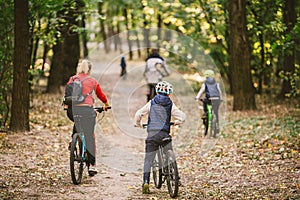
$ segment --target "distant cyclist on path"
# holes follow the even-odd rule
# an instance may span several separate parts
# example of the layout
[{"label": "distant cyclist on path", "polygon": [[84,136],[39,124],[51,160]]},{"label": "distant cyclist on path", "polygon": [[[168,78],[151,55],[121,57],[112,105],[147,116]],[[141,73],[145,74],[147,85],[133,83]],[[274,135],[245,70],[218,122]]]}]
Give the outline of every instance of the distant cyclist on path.
[{"label": "distant cyclist on path", "polygon": [[153,97],[155,94],[155,88],[156,84],[160,81],[162,81],[162,78],[169,75],[170,73],[166,65],[164,58],[162,58],[159,54],[157,49],[152,49],[152,53],[147,57],[146,61],[146,65],[144,73],[144,75],[146,79],[148,85],[149,91],[147,95],[147,101],[148,101],[153,98]]},{"label": "distant cyclist on path", "polygon": [[206,108],[207,103],[211,103],[215,114],[216,114],[216,120],[218,125],[219,121],[219,114],[218,112],[221,100],[222,100],[222,94],[220,88],[219,83],[216,82],[215,77],[214,79],[215,74],[213,70],[208,69],[208,70],[205,71],[204,74],[206,78],[205,82],[202,85],[198,93],[195,98],[197,100],[199,100],[205,93],[205,97],[203,100],[203,108],[204,112],[202,118],[205,118],[207,115],[207,106]]}]

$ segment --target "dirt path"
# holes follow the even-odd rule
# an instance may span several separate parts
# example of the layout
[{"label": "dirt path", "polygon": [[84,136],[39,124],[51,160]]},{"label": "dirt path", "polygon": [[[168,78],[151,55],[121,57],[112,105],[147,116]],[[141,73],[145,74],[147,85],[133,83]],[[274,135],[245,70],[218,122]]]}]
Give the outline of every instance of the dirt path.
[{"label": "dirt path", "polygon": [[[142,75],[144,62],[128,62],[128,76],[124,79],[119,77],[120,69],[118,55],[107,56],[95,51],[90,58],[94,63],[93,74],[100,82],[112,105],[112,110],[105,112],[105,116],[98,115],[96,128],[97,140],[97,165],[99,172],[95,177],[88,177],[86,171],[81,184],[76,186],[72,184],[69,169],[69,153],[67,149],[72,126],[61,106],[61,95],[35,94],[31,102],[30,119],[31,131],[26,133],[0,133],[0,199],[86,199],[107,200],[170,199],[165,184],[162,189],[156,189],[151,185],[151,195],[141,195],[142,172],[144,155],[144,140],[147,131],[133,127],[133,118],[135,111],[146,103],[146,91]],[[221,109],[222,132],[219,139],[202,138],[203,127],[199,120],[199,109],[193,98],[195,94],[179,73],[172,71],[172,75],[167,79],[174,85],[175,91],[172,98],[176,105],[186,112],[187,118],[182,127],[172,129],[173,145],[177,159],[182,185],[177,199],[300,199],[300,162],[299,115],[290,107],[271,105],[262,106],[258,111],[244,112],[230,112],[226,114],[225,104]]]},{"label": "dirt path", "polygon": [[[8,150],[7,154],[2,154],[1,160],[5,164],[1,167],[1,171],[7,171],[11,179],[4,177],[0,180],[3,197],[7,198],[20,199],[28,198],[37,199],[108,199],[144,199],[140,192],[142,181],[142,173],[144,154],[144,140],[147,131],[133,127],[133,119],[135,111],[145,104],[147,90],[143,76],[144,62],[128,62],[126,79],[120,77],[119,55],[112,55],[108,57],[98,56],[98,52],[93,52],[91,59],[93,65],[92,76],[99,80],[104,91],[108,96],[112,106],[112,110],[106,112],[104,116],[100,114],[97,119],[96,131],[97,152],[96,156],[99,173],[94,177],[89,177],[85,174],[81,185],[75,186],[70,182],[68,152],[66,147],[68,143],[72,127],[60,105],[59,97],[48,95],[37,96],[31,104],[35,107],[31,113],[31,132],[21,136],[12,135],[1,145],[6,146],[15,146],[12,150]],[[198,128],[198,115],[196,103],[190,103],[193,95],[191,88],[185,88],[182,76],[175,72],[170,76],[176,90],[172,98],[176,104],[184,110],[189,117],[182,128],[173,130],[174,143],[174,150],[182,153],[193,144]],[[162,194],[167,196],[165,187]],[[102,105],[99,101],[95,104]],[[17,158],[15,163],[13,157]],[[29,151],[25,151],[29,147]]]},{"label": "dirt path", "polygon": [[[142,75],[144,68],[144,62],[127,62],[127,66],[128,75],[124,78],[119,77],[120,70],[118,57],[108,59],[108,63],[103,60],[99,60],[95,55],[91,59],[94,64],[92,75],[99,79],[103,89],[108,96],[113,109],[106,113],[96,127],[97,139],[97,160],[100,173],[91,179],[83,180],[94,183],[88,186],[84,184],[78,187],[84,187],[85,197],[97,197],[97,199],[137,199],[140,195],[140,189],[142,181],[142,173],[144,154],[144,139],[146,136],[146,130],[138,129],[133,126],[133,119],[135,111],[146,103],[146,96],[147,90],[144,79]],[[177,94],[175,93],[173,98],[177,105],[186,110],[186,114],[190,116],[183,127],[174,131],[174,149],[179,151],[189,147],[193,142],[198,124],[198,113],[193,113],[197,108],[195,104],[189,103],[192,98],[193,93],[190,88],[186,91],[185,87],[178,87]],[[182,77],[175,72],[172,76],[173,82],[178,85],[182,84]],[[180,93],[190,94],[184,98],[180,98],[182,94]],[[137,196],[134,194],[138,192]]]},{"label": "dirt path", "polygon": [[[107,68],[97,68],[102,65],[96,61],[94,61],[95,70],[93,76],[99,77],[101,85],[109,97],[113,109],[106,113],[105,116],[96,127],[96,132],[99,133],[97,139],[97,157],[98,163],[101,163],[101,171],[104,170],[104,172],[94,178],[101,184],[98,193],[99,197],[106,199],[126,199],[130,198],[137,183],[140,184],[141,180],[142,166],[144,145],[143,136],[145,136],[144,131],[138,130],[133,126],[133,120],[132,122],[133,113],[130,109],[135,110],[135,104],[128,105],[128,92],[132,86],[134,86],[133,82],[127,81],[133,77],[140,76],[137,74],[128,74],[125,80],[119,77],[120,68],[118,62],[110,64]],[[143,102],[144,97],[140,95],[137,101]],[[127,70],[129,71],[135,66],[129,66]]]},{"label": "dirt path", "polygon": [[[91,59],[94,63],[94,68],[93,75],[99,78],[101,84],[109,96],[112,106],[112,110],[106,114],[104,119],[100,123],[102,127],[98,126],[96,131],[100,136],[97,137],[98,149],[98,161],[102,164],[101,168],[105,167],[105,172],[96,177],[94,180],[100,183],[101,187],[98,193],[102,197],[116,199],[135,199],[144,198],[140,194],[140,189],[142,181],[142,173],[144,154],[144,139],[146,136],[146,131],[133,127],[133,119],[135,111],[146,103],[146,96],[147,90],[144,79],[142,75],[144,68],[144,62],[128,62],[127,70],[129,74],[124,78],[119,77],[120,70],[119,63],[119,59],[110,59],[114,61],[104,64],[95,57]],[[172,98],[176,104],[184,110],[189,117],[180,129],[176,128],[173,130],[174,144],[174,149],[180,154],[184,153],[192,145],[194,140],[199,138],[198,132],[199,126],[198,122],[199,116],[197,105],[193,100],[194,94],[191,88],[184,81],[183,77],[174,71],[169,78],[176,89]],[[206,140],[200,148],[203,154],[207,153],[215,144],[217,140]]]}]

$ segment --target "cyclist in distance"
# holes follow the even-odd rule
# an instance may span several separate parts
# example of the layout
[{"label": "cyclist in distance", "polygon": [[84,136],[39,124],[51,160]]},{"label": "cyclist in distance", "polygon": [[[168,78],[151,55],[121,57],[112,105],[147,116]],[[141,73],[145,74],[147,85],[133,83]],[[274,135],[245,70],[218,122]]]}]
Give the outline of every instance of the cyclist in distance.
[{"label": "cyclist in distance", "polygon": [[104,110],[107,110],[110,106],[107,98],[105,94],[102,90],[98,81],[94,78],[90,76],[90,74],[92,67],[92,63],[87,60],[82,60],[78,65],[77,70],[77,74],[69,78],[68,84],[72,82],[75,78],[79,78],[82,84],[82,94],[86,95],[85,99],[82,103],[74,105],[69,106],[67,110],[67,115],[74,123],[74,116],[77,115],[81,117],[79,123],[76,119],[73,128],[73,134],[77,132],[76,127],[80,126],[84,132],[88,154],[88,160],[90,164],[89,171],[94,174],[97,174],[95,154],[96,153],[95,140],[94,129],[96,121],[96,113],[93,107],[95,99],[92,94],[94,92],[99,99],[105,104]]},{"label": "cyclist in distance", "polygon": [[[136,112],[135,117],[135,127],[141,127],[141,121],[142,117],[148,114],[148,124],[147,129],[148,135],[145,142],[146,145],[145,150],[144,169],[142,190],[144,194],[150,193],[149,187],[151,166],[152,164],[159,146],[162,142],[162,138],[171,138],[170,134],[170,125],[171,117],[175,118],[174,125],[178,125],[185,121],[186,116],[185,113],[178,109],[178,107],[174,104],[170,98],[170,94],[173,92],[173,88],[171,84],[165,81],[160,81],[156,86],[156,91],[157,95],[150,101]],[[164,148],[164,150],[172,149],[172,144],[170,141]]]},{"label": "cyclist in distance", "polygon": [[162,58],[159,54],[157,49],[152,49],[152,50],[151,54],[147,57],[146,62],[146,67],[143,75],[145,76],[146,80],[148,85],[149,91],[147,95],[147,100],[149,101],[154,95],[155,86],[158,82],[162,80],[162,78],[169,75],[170,73],[166,65],[164,58]]},{"label": "cyclist in distance", "polygon": [[[204,94],[205,92],[205,97],[203,100],[203,108],[204,112],[202,118],[208,117],[207,116],[207,106],[206,108],[207,103],[211,103],[215,114],[217,123],[219,122],[219,117],[218,112],[221,100],[222,100],[222,94],[220,88],[219,83],[216,82],[215,77],[214,79],[215,74],[213,70],[208,69],[208,70],[205,71],[204,74],[206,78],[205,82],[202,85],[198,93],[195,98],[197,100],[199,100]],[[213,99],[215,100],[210,100]]]}]

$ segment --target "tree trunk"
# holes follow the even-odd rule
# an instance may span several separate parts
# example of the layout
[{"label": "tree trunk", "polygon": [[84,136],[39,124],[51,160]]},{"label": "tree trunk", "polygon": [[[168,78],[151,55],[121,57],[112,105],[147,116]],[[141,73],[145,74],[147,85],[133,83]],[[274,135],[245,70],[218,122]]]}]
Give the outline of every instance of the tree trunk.
[{"label": "tree trunk", "polygon": [[129,24],[128,13],[127,14],[127,9],[126,6],[123,10],[123,15],[125,19],[125,23],[127,34],[126,33],[128,45],[129,51],[128,49],[129,53],[129,60],[132,60],[133,58],[132,46],[130,38]]},{"label": "tree trunk", "polygon": [[50,70],[50,75],[48,79],[47,92],[47,93],[51,93],[54,94],[59,92],[60,91],[61,81],[63,77],[62,71],[63,67],[63,60],[64,54],[62,42],[58,39],[57,40],[56,44],[53,48],[53,55]]},{"label": "tree trunk", "polygon": [[[49,44],[45,41],[44,42],[44,46],[43,57],[42,72],[42,76],[44,76],[45,69],[45,65],[47,57],[48,52],[50,49],[50,48]],[[46,36],[49,32],[50,24],[51,17],[51,13],[48,17],[47,22],[47,24],[45,32]]]},{"label": "tree trunk", "polygon": [[[82,13],[81,12],[81,8],[80,1],[76,0],[76,7],[70,10],[67,6],[65,9],[69,9],[67,15],[65,19],[67,21],[65,25],[66,27],[65,32],[63,32],[63,49],[65,57],[64,56],[63,67],[63,72],[62,72],[64,76],[62,77],[61,84],[62,85],[66,84],[69,79],[69,77],[75,74],[79,59],[80,59],[80,44],[79,33],[76,31],[77,27],[80,27],[80,24],[77,19]],[[75,32],[74,30],[75,27]]]},{"label": "tree trunk", "polygon": [[[144,41],[144,45],[146,49],[146,56],[148,57],[150,53],[150,47],[149,32],[148,22],[146,18],[146,14],[144,12],[143,14],[143,31]],[[140,2],[142,6],[142,10],[144,10],[145,6],[143,5],[142,1]]]},{"label": "tree trunk", "polygon": [[64,36],[63,48],[64,54],[65,56],[63,62],[63,72],[62,72],[64,76],[63,76],[61,82],[60,80],[61,85],[62,85],[66,84],[69,79],[69,77],[75,74],[78,63],[80,56],[79,34],[77,32],[75,33],[67,34],[65,38]]},{"label": "tree trunk", "polygon": [[121,31],[120,27],[120,23],[121,22],[117,21],[117,36],[114,37],[117,37],[119,46],[120,53],[123,53],[122,45],[122,41],[120,35],[120,31]]},{"label": "tree trunk", "polygon": [[14,63],[13,82],[12,105],[11,116],[10,129],[13,131],[29,131],[29,109],[30,103],[29,94],[28,71],[30,63],[29,40],[29,9],[28,0],[14,0],[14,15],[15,23],[14,32],[15,36],[14,53]]},{"label": "tree trunk", "polygon": [[[290,34],[290,33],[293,29],[296,23],[295,1],[293,0],[285,0],[284,3],[284,12],[283,16],[284,18],[284,22],[287,27],[285,35],[286,34]],[[288,47],[284,50],[283,62],[285,75],[287,73],[293,73],[295,69],[295,48],[293,44],[290,44],[286,46]],[[282,85],[280,95],[281,98],[285,98],[287,94],[291,93],[292,88],[291,83],[289,77],[288,80],[284,79]],[[288,41],[289,43],[293,43],[292,41]]]},{"label": "tree trunk", "polygon": [[53,48],[54,54],[52,60],[50,72],[50,76],[48,82],[47,93],[58,93],[61,85],[66,84],[70,76],[76,74],[76,69],[80,56],[80,41],[78,32],[73,29],[77,29],[80,25],[77,19],[82,13],[81,9],[84,5],[80,0],[76,0],[76,7],[68,8],[66,3],[65,8],[57,13],[58,17],[63,19],[57,27],[57,31],[61,32],[61,38],[57,36],[56,40],[56,44]]},{"label": "tree trunk", "polygon": [[161,33],[162,29],[161,31],[162,25],[162,18],[161,14],[158,14],[157,17],[157,28],[158,26],[157,33],[158,40],[157,43],[157,49],[160,49],[161,37]]},{"label": "tree trunk", "polygon": [[247,110],[256,108],[255,99],[254,87],[253,87],[250,69],[250,56],[249,43],[247,34],[246,29],[246,0],[229,0],[229,27],[230,33],[229,37],[230,43],[230,59],[231,77],[234,101],[233,106],[233,110]]},{"label": "tree trunk", "polygon": [[[107,35],[105,29],[104,20],[100,18],[100,34],[102,37],[105,50],[106,53],[109,53],[110,49],[107,43]],[[100,15],[104,14],[102,13],[103,7],[103,3],[104,2],[100,1],[98,3],[98,11],[99,15]]]},{"label": "tree trunk", "polygon": [[138,57],[140,60],[141,56],[141,51],[140,42],[139,38],[138,31],[135,30],[133,31],[137,39],[136,42],[138,54]]},{"label": "tree trunk", "polygon": [[[35,65],[37,57],[38,48],[39,46],[40,36],[37,34],[32,33],[32,35],[36,36],[35,37],[35,40],[32,41],[34,41],[33,46],[32,54],[31,58],[32,56],[31,64],[33,69],[35,69]],[[40,32],[41,30],[41,21],[39,18],[38,23],[37,31]]]},{"label": "tree trunk", "polygon": [[88,50],[87,43],[88,42],[86,29],[85,19],[85,15],[83,12],[82,17],[81,25],[84,31],[82,33],[82,38],[83,54],[84,58],[88,58],[88,54],[89,54]]}]

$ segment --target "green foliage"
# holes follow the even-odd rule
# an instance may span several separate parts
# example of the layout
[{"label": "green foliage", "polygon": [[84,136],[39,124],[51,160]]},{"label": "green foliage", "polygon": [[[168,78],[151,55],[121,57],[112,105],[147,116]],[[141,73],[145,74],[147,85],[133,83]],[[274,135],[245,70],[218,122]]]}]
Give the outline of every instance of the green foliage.
[{"label": "green foliage", "polygon": [[292,88],[293,89],[289,92],[291,93],[286,94],[286,97],[299,97],[300,95],[300,66],[298,65],[295,66],[295,70],[294,72],[280,71],[279,76],[284,80],[289,81]]},{"label": "green foliage", "polygon": [[292,137],[299,137],[300,135],[300,126],[299,121],[298,121],[293,118],[289,116],[285,117],[283,119],[284,128],[288,131],[286,132]]}]

